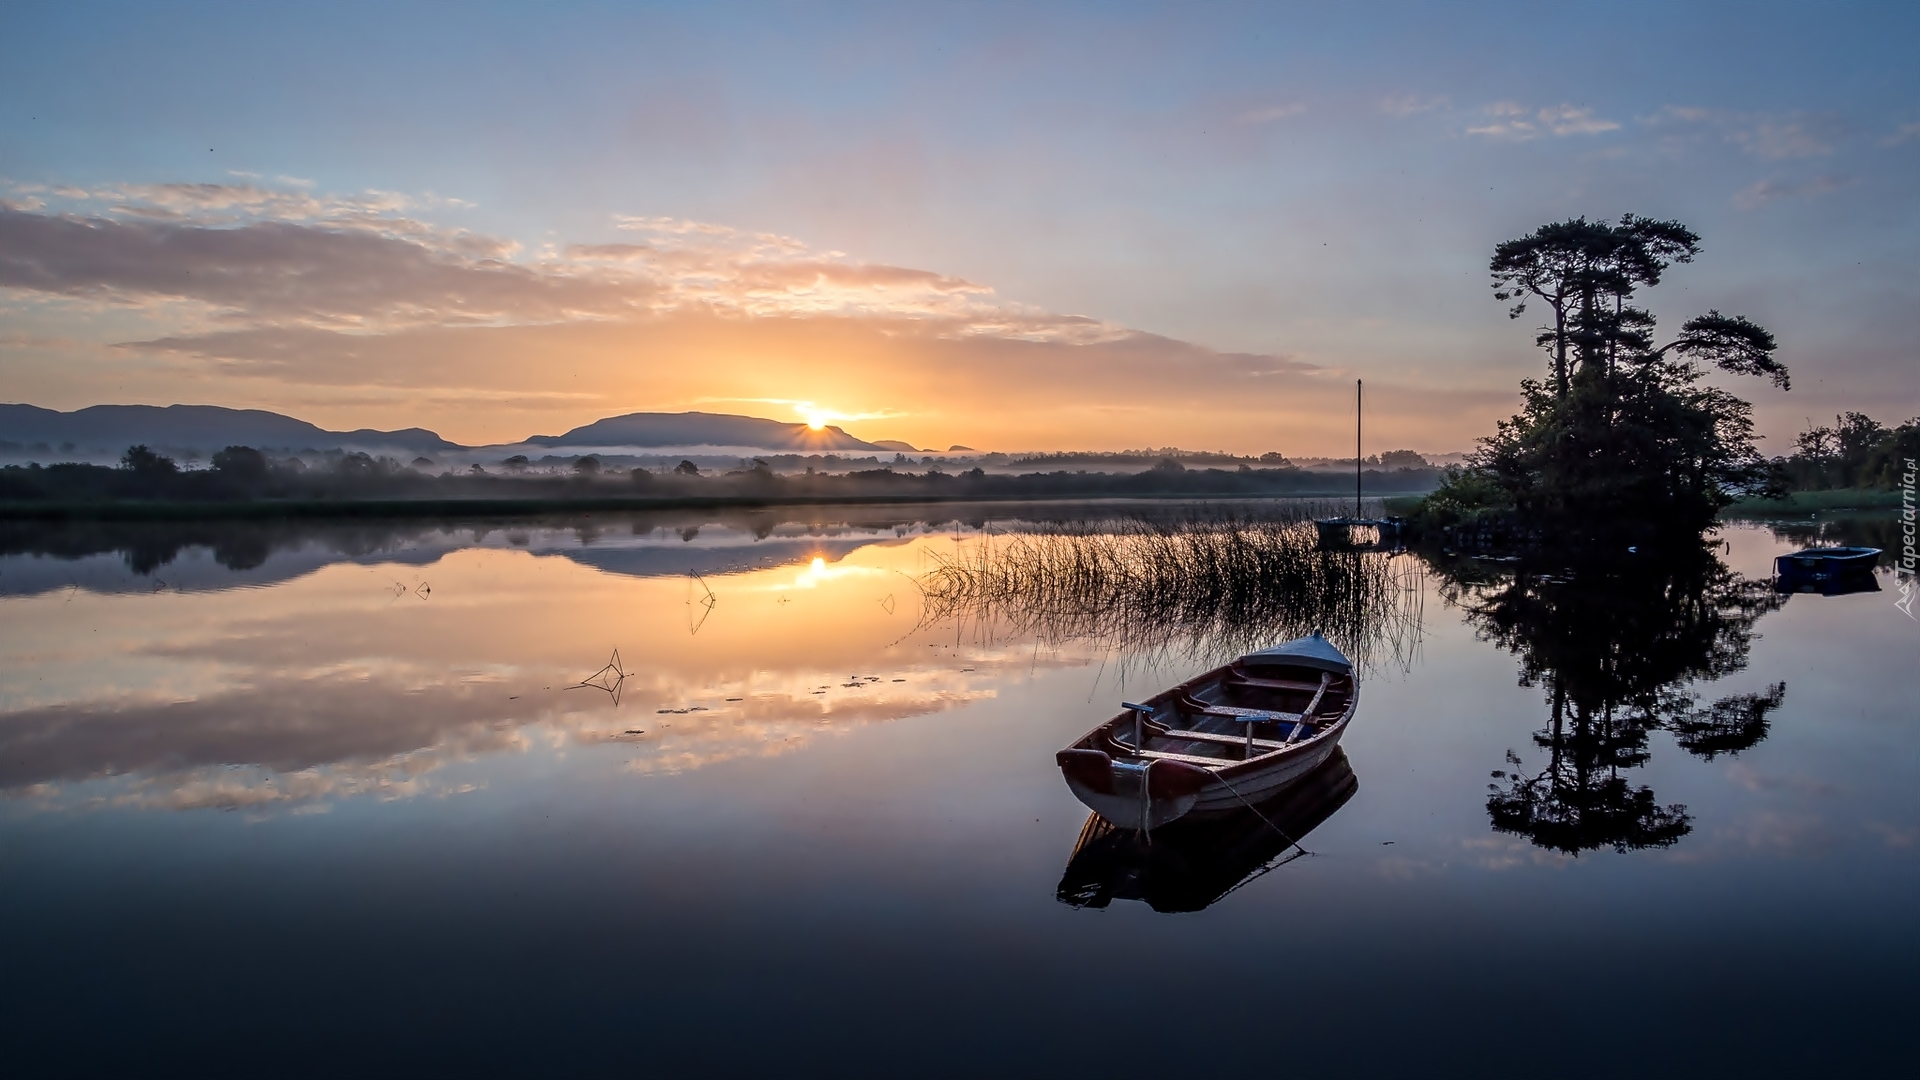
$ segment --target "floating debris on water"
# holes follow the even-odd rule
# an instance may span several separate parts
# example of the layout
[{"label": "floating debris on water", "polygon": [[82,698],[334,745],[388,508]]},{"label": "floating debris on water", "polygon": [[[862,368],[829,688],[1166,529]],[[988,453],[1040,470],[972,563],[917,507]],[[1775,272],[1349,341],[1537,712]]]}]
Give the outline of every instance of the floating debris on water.
[{"label": "floating debris on water", "polygon": [[[690,571],[688,579],[688,594],[685,602],[688,607],[688,621],[690,636],[696,635],[710,616],[717,601],[717,597],[705,581],[704,577],[697,572]],[[696,596],[693,588],[696,583],[704,595]],[[700,610],[696,617],[693,609],[697,606]],[[683,536],[683,539],[691,539],[691,536]]]},{"label": "floating debris on water", "polygon": [[625,679],[631,674],[624,670],[617,648],[613,652],[608,663],[592,675],[567,689],[589,688],[598,689],[608,693],[614,704],[618,705]]}]

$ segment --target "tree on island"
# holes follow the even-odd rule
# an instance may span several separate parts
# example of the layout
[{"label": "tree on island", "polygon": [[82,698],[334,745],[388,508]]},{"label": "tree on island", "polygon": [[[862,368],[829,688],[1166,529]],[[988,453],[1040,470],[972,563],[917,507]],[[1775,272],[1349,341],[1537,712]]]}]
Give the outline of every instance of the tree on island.
[{"label": "tree on island", "polygon": [[1552,314],[1535,339],[1550,359],[1547,381],[1523,380],[1524,410],[1499,426],[1465,467],[1452,471],[1423,507],[1423,516],[1436,525],[1492,517],[1524,536],[1580,537],[1600,529],[1654,539],[1657,534],[1698,534],[1735,495],[1764,487],[1769,468],[1755,446],[1748,402],[1702,382],[1708,365],[1730,373],[1766,376],[1785,390],[1788,370],[1775,358],[1776,341],[1767,330],[1741,317],[1710,311],[1683,324],[1677,338],[1656,345],[1656,318],[1633,303],[1639,288],[1657,285],[1671,264],[1691,262],[1699,250],[1699,237],[1681,224],[1626,215],[1616,223],[1579,219],[1551,224],[1497,247],[1490,264],[1496,299],[1512,302],[1509,317],[1518,318],[1537,302]]}]

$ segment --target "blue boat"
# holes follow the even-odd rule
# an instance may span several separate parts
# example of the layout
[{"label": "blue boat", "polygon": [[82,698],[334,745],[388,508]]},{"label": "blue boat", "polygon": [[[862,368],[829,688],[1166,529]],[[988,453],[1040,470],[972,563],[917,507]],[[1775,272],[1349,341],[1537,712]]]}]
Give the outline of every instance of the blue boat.
[{"label": "blue boat", "polygon": [[1882,552],[1880,548],[1835,546],[1810,548],[1777,556],[1774,563],[1777,582],[1789,586],[1805,583],[1824,583],[1871,575]]}]

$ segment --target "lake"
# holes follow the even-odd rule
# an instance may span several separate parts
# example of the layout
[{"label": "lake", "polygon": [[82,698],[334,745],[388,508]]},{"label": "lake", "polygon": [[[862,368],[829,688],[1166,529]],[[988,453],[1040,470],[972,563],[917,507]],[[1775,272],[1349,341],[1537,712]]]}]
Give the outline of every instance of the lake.
[{"label": "lake", "polygon": [[[1865,592],[1777,594],[1767,586],[1772,556],[1810,540],[1891,536],[1882,519],[1725,526],[1705,561],[1543,575],[1464,555],[1348,554],[1384,592],[1338,626],[1363,666],[1359,711],[1342,744],[1352,781],[1301,813],[1315,823],[1296,847],[1249,831],[1211,843],[1090,847],[1088,814],[1063,784],[1053,752],[1136,700],[1324,616],[1255,606],[1222,621],[1191,612],[1147,627],[1106,597],[1010,589],[988,605],[926,595],[940,568],[1031,555],[1048,536],[1095,544],[1125,507],[950,506],[634,515],[523,521],[325,525],[7,525],[0,554],[0,1034],[10,1075],[196,1068],[208,1072],[910,1075],[1215,1074],[1325,1067],[1366,1074],[1521,1069],[1552,1075],[1883,1072],[1911,1057],[1905,1027],[1920,1004],[1920,634],[1885,567]],[[1299,509],[1248,502],[1232,514],[1285,518]]]}]

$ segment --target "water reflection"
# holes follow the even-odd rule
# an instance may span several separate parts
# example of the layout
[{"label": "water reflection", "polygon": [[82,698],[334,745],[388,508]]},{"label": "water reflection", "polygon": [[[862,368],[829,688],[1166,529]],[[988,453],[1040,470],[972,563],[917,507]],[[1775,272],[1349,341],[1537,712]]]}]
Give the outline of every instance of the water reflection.
[{"label": "water reflection", "polygon": [[[1798,547],[1835,546],[1875,547],[1881,550],[1877,565],[1883,569],[1891,569],[1897,564],[1904,540],[1903,523],[1898,514],[1890,512],[1831,511],[1802,518],[1770,520],[1764,524],[1774,537]],[[1845,591],[1871,591],[1879,588],[1876,581],[1869,589],[1865,583]]]},{"label": "water reflection", "polygon": [[1117,828],[1095,813],[1088,817],[1055,893],[1060,901],[1075,907],[1105,908],[1115,899],[1140,901],[1160,912],[1191,912],[1203,910],[1259,877],[1309,853],[1303,840],[1351,799],[1359,784],[1344,750],[1338,748],[1326,762],[1270,800],[1232,814],[1204,820],[1183,819],[1153,832],[1150,839],[1136,830]]},{"label": "water reflection", "polygon": [[[983,508],[802,508],[792,513],[646,514],[505,522],[5,525],[0,580],[9,616],[0,630],[0,792],[47,804],[317,810],[341,798],[449,797],[488,786],[491,759],[597,748],[624,773],[673,773],[744,757],[787,754],[860,725],[942,712],[993,696],[1046,668],[1097,667],[1093,696],[1108,666],[1197,668],[1318,628],[1381,673],[1409,671],[1419,648],[1428,583],[1484,638],[1520,657],[1521,683],[1543,689],[1547,718],[1527,755],[1511,751],[1485,804],[1494,827],[1558,853],[1671,846],[1694,828],[1691,812],[1633,779],[1659,730],[1699,759],[1742,753],[1766,738],[1787,686],[1712,698],[1695,689],[1744,668],[1758,620],[1788,600],[1701,550],[1685,558],[1551,571],[1516,563],[1319,549],[1302,508],[1277,507],[1257,519],[1165,506],[1146,518],[1115,519],[1112,508],[1046,508],[1053,522],[989,521]],[[76,580],[88,565],[103,575],[95,585]]]},{"label": "water reflection", "polygon": [[937,512],[922,515],[800,508],[792,514],[750,510],[701,512],[669,511],[485,521],[410,521],[0,522],[0,596],[28,596],[73,587],[102,592],[192,591],[278,584],[336,563],[428,565],[452,551],[480,547],[557,555],[609,573],[639,576],[724,573],[824,557],[836,559],[859,547],[938,529],[955,519]]},{"label": "water reflection", "polygon": [[[578,525],[238,528],[275,551],[261,567],[281,575],[272,588],[233,589],[250,571],[207,572],[199,589],[108,586],[17,589],[0,630],[0,791],[46,807],[105,805],[183,809],[323,809],[342,798],[446,797],[485,788],[500,755],[564,755],[570,747],[606,747],[605,760],[632,774],[685,771],[740,757],[784,754],[855,725],[941,711],[990,695],[1012,660],[929,634],[908,640],[918,610],[895,602],[920,559],[898,526],[804,521],[754,529],[709,522],[698,540],[734,568],[714,576],[593,565],[601,546],[680,547],[679,531],[645,520],[615,523],[584,539]],[[82,556],[104,544],[127,559],[194,541],[213,542],[216,560],[234,551],[217,535],[163,527],[147,540],[129,530],[55,529],[35,549]],[[0,578],[17,581],[47,556],[17,555],[0,561]],[[208,548],[175,549],[181,563],[204,556]],[[1020,660],[1021,668],[1078,660]]]},{"label": "water reflection", "polygon": [[1633,784],[1628,773],[1648,763],[1650,733],[1667,730],[1683,750],[1705,759],[1747,750],[1768,736],[1769,715],[1785,702],[1785,683],[1774,683],[1763,692],[1727,696],[1705,705],[1692,688],[1745,668],[1758,620],[1787,601],[1766,581],[1737,574],[1704,548],[1671,557],[1585,565],[1576,571],[1545,572],[1525,565],[1444,558],[1436,562],[1443,598],[1463,610],[1479,635],[1519,656],[1521,685],[1542,687],[1548,702],[1548,724],[1532,738],[1547,760],[1536,765],[1509,749],[1506,768],[1494,771],[1486,808],[1495,830],[1524,836],[1540,847],[1571,855],[1608,846],[1619,851],[1672,846],[1694,827],[1685,804],[1663,804],[1649,786]]},{"label": "water reflection", "polygon": [[627,773],[679,772],[741,757],[785,754],[856,725],[948,710],[995,694],[1014,674],[1093,663],[1102,643],[975,635],[977,624],[923,617],[916,582],[929,568],[988,541],[979,508],[941,506],[644,514],[487,522],[10,523],[0,530],[0,586],[10,616],[0,631],[0,790],[48,806],[106,805],[243,810],[323,809],[342,797],[447,797],[487,787],[501,755],[564,755],[570,747],[605,747]]}]

